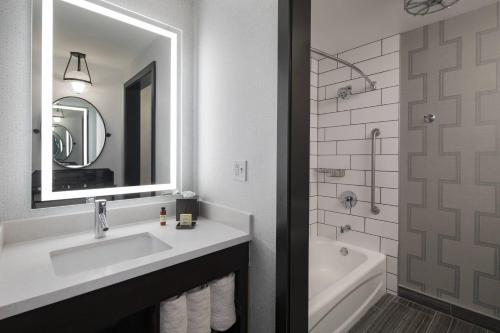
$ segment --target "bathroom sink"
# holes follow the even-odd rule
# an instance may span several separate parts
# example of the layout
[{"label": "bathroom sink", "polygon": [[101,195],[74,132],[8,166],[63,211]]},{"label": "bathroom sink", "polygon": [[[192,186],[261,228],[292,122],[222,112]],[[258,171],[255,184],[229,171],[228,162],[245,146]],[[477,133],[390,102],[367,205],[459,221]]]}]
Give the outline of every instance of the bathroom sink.
[{"label": "bathroom sink", "polygon": [[55,273],[60,276],[76,274],[81,272],[104,267],[129,260],[146,256],[171,249],[172,247],[153,236],[149,233],[142,233],[129,236],[106,240],[101,240],[88,244],[50,252],[50,256]]}]

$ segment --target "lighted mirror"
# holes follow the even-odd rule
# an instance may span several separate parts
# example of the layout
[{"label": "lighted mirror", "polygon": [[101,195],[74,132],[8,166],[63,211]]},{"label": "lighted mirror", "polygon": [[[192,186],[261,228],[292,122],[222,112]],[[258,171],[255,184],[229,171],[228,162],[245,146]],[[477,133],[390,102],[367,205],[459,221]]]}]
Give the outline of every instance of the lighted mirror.
[{"label": "lighted mirror", "polygon": [[33,0],[32,77],[33,86],[32,93],[33,145],[32,208],[84,202],[91,197],[105,197],[109,199],[135,198],[168,192],[177,189],[177,132],[180,93],[178,89],[180,81],[180,30],[163,23],[157,22],[103,1],[69,0]]}]

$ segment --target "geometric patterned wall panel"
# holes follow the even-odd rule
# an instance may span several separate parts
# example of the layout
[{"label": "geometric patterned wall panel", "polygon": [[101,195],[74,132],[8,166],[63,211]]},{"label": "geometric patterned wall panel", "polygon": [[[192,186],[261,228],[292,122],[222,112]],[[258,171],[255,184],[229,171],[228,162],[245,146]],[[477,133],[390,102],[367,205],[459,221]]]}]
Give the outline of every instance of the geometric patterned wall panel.
[{"label": "geometric patterned wall panel", "polygon": [[[454,18],[408,32],[401,36],[401,137],[400,178],[400,227],[399,284],[403,286],[491,316],[500,317],[500,6],[496,4]],[[435,114],[435,121],[430,123],[423,122],[426,114]]]}]

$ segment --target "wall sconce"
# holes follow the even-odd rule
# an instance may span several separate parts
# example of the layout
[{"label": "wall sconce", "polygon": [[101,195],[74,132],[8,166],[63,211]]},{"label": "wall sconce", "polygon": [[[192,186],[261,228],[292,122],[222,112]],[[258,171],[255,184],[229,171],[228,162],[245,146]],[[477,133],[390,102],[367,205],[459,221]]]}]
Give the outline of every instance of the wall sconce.
[{"label": "wall sconce", "polygon": [[72,88],[75,93],[79,94],[85,91],[87,87],[92,85],[92,81],[86,60],[86,54],[78,52],[70,52],[70,57],[67,64],[63,77],[64,80],[70,81]]}]

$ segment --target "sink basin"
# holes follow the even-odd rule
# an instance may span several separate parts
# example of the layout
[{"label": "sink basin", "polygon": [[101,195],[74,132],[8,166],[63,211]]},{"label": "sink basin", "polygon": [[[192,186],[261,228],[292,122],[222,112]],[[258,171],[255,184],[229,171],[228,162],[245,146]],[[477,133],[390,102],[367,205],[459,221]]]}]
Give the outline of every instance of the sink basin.
[{"label": "sink basin", "polygon": [[153,236],[149,233],[142,233],[124,237],[99,241],[84,245],[50,252],[53,267],[56,275],[70,275],[90,270],[104,267],[125,261],[142,257],[171,249],[172,247]]}]

